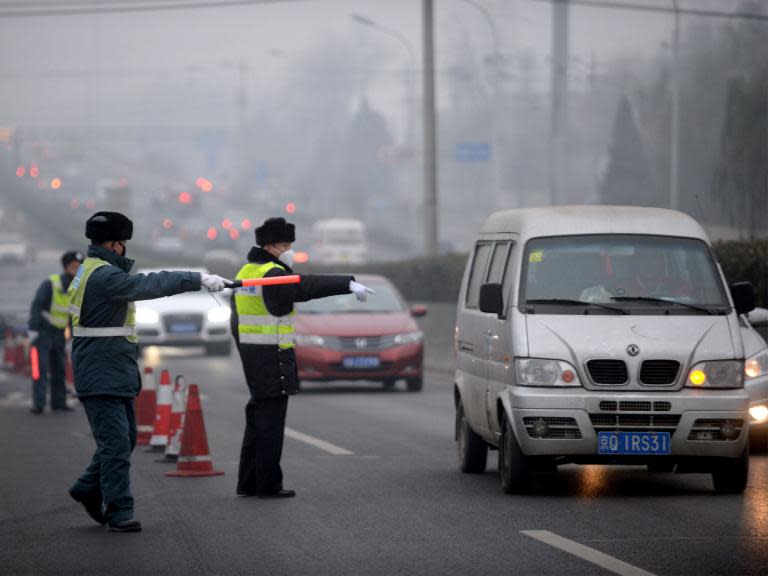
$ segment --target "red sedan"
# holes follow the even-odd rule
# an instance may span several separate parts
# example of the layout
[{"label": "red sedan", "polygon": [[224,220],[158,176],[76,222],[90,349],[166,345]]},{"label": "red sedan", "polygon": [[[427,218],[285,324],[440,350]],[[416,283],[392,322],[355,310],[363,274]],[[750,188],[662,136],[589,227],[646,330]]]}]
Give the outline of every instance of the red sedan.
[{"label": "red sedan", "polygon": [[296,305],[296,354],[300,381],[374,380],[382,382],[385,388],[393,388],[398,379],[404,379],[409,392],[422,390],[423,335],[413,318],[426,315],[426,306],[414,306],[410,310],[393,284],[381,276],[361,276],[357,279],[377,292],[368,296],[367,302],[361,303],[352,295],[333,296]]}]

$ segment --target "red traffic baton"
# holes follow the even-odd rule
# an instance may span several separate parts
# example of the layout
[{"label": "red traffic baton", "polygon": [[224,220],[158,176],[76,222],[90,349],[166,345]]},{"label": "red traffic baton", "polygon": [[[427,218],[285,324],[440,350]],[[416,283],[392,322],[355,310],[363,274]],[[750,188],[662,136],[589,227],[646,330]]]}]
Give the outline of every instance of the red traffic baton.
[{"label": "red traffic baton", "polygon": [[285,276],[267,277],[256,279],[251,279],[235,280],[227,286],[231,288],[265,286],[275,285],[296,284],[300,283],[301,279],[300,275],[287,275]]},{"label": "red traffic baton", "polygon": [[31,346],[29,354],[30,358],[31,372],[32,380],[36,381],[40,379],[39,361],[39,355],[37,346]]}]

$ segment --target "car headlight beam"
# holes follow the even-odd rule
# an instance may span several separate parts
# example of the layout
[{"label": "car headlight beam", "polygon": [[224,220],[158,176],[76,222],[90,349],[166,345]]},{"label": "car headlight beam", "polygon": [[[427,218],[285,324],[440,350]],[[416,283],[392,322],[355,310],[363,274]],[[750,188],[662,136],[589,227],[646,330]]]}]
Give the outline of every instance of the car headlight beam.
[{"label": "car headlight beam", "polygon": [[295,340],[296,344],[300,346],[316,347],[320,347],[324,346],[325,342],[325,338],[321,336],[317,335],[295,334]]},{"label": "car headlight beam", "polygon": [[768,349],[765,349],[746,360],[744,372],[746,381],[763,376],[768,375]]},{"label": "car headlight beam", "polygon": [[415,332],[398,334],[395,335],[393,340],[396,345],[400,345],[416,343],[422,341],[423,337],[423,334],[420,330]]},{"label": "car headlight beam", "polygon": [[208,321],[212,323],[219,323],[226,322],[230,319],[231,313],[231,308],[224,306],[221,307],[211,308],[207,314]]},{"label": "car headlight beam", "polygon": [[137,324],[157,324],[159,321],[159,314],[157,311],[147,308],[136,308],[135,319]]},{"label": "car headlight beam", "polygon": [[750,407],[749,412],[753,423],[757,424],[761,424],[768,421],[768,406],[764,405],[758,405]]}]

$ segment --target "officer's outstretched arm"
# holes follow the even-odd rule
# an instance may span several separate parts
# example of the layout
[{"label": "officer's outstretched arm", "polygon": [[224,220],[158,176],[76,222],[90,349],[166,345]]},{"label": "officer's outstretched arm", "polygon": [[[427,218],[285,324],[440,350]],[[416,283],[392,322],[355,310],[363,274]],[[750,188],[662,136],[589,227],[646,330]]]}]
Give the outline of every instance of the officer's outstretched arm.
[{"label": "officer's outstretched arm", "polygon": [[164,271],[155,273],[130,275],[114,268],[104,267],[96,270],[93,274],[105,269],[108,274],[104,279],[107,293],[111,300],[127,302],[153,299],[185,292],[201,290],[201,277],[199,272],[170,272]]},{"label": "officer's outstretched arm", "polygon": [[[266,286],[262,288],[265,304],[270,314],[278,316],[286,315],[292,311],[294,303],[330,296],[350,293],[349,284],[355,277],[347,275],[301,275],[301,282],[297,284]],[[273,268],[264,276],[269,277],[287,275],[288,273],[278,268]]]}]

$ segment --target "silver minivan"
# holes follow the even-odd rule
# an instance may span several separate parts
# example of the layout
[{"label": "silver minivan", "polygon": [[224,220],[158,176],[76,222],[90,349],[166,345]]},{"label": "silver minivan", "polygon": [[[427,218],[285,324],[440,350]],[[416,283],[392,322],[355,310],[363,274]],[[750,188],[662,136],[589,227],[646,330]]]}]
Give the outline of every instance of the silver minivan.
[{"label": "silver minivan", "polygon": [[456,438],[461,471],[472,473],[485,471],[488,449],[498,449],[500,482],[505,493],[529,490],[538,474],[556,472],[558,464],[643,464],[653,471],[710,472],[717,492],[740,493],[746,486],[749,462],[749,398],[745,390],[744,315],[754,309],[754,290],[748,282],[727,286],[704,229],[684,213],[663,209],[602,206],[578,206],[522,209],[496,212],[486,220],[467,264],[459,297],[455,338],[457,365],[455,376]]}]

